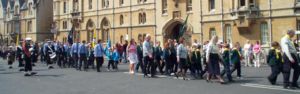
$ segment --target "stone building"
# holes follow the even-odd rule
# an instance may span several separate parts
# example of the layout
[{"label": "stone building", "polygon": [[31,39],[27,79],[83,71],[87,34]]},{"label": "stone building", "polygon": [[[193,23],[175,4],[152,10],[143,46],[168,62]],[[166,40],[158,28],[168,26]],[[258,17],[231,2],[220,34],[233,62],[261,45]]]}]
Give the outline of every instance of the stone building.
[{"label": "stone building", "polygon": [[186,33],[183,36],[190,42],[195,39],[201,42],[209,40],[210,37],[214,35],[218,35],[221,41],[226,41],[232,43],[239,42],[243,45],[247,39],[251,41],[251,42],[260,41],[264,47],[268,47],[271,41],[279,41],[280,37],[284,35],[284,31],[288,29],[300,29],[299,18],[300,0],[53,0],[53,17],[54,23],[58,32],[56,35],[58,40],[65,41],[68,33],[74,26],[76,33],[76,39],[91,41],[94,28],[97,34],[97,39],[105,40],[110,39],[115,43],[123,40],[129,38],[137,39],[138,35],[148,33],[152,35],[155,41],[160,41],[162,42],[170,38],[175,38],[178,36],[180,29],[185,24],[185,20],[188,16]]},{"label": "stone building", "polygon": [[45,39],[53,38],[53,34],[49,31],[51,31],[51,23],[53,23],[52,18],[53,20],[53,10],[52,6],[53,2],[52,0],[1,0],[2,5],[6,5],[2,7],[1,6],[1,11],[3,11],[3,24],[0,26],[5,28],[1,29],[1,34],[5,35],[7,40],[7,44],[11,43],[15,43],[17,39],[18,36],[20,40],[29,37],[33,39],[33,41],[37,41],[37,42],[41,41]]}]

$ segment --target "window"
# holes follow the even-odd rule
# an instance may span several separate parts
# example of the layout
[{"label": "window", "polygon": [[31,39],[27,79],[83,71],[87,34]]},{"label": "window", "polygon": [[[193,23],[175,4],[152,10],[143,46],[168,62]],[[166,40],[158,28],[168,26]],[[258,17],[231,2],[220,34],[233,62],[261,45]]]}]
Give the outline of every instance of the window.
[{"label": "window", "polygon": [[260,27],[261,35],[261,41],[262,45],[264,45],[270,43],[270,38],[269,34],[268,25],[266,22],[262,22],[264,23],[261,23]]},{"label": "window", "polygon": [[192,11],[192,0],[187,0],[186,4],[187,4],[186,10],[188,11]]},{"label": "window", "polygon": [[300,3],[300,0],[297,0],[297,3]]},{"label": "window", "polygon": [[162,0],[162,14],[167,14],[167,9],[168,3],[167,5],[167,0]]},{"label": "window", "polygon": [[143,14],[139,13],[139,24],[143,23],[142,22],[142,15]]},{"label": "window", "polygon": [[300,31],[300,20],[297,20],[297,30]]},{"label": "window", "polygon": [[29,15],[32,15],[32,3],[29,3],[28,7]]},{"label": "window", "polygon": [[17,15],[19,14],[19,6],[15,6],[14,14]]},{"label": "window", "polygon": [[63,21],[63,29],[67,29],[67,24],[68,26],[67,22],[68,21]]},{"label": "window", "polygon": [[146,13],[143,13],[143,22],[145,25],[146,21]]},{"label": "window", "polygon": [[124,4],[124,0],[119,0],[120,7],[121,6]]},{"label": "window", "polygon": [[146,13],[139,13],[139,24],[145,24],[146,22]]},{"label": "window", "polygon": [[245,0],[240,0],[240,6],[245,6],[246,4]]},{"label": "window", "polygon": [[89,0],[89,9],[93,9],[92,8],[93,3],[92,0]]},{"label": "window", "polygon": [[79,4],[78,0],[73,0],[73,12],[78,12],[79,10]]},{"label": "window", "polygon": [[[250,5],[251,4],[255,3],[254,0],[249,0]],[[298,1],[299,1],[300,0],[298,0]]]},{"label": "window", "polygon": [[215,28],[211,28],[209,32],[209,39],[213,38],[212,37],[217,35],[216,32]]},{"label": "window", "polygon": [[120,25],[123,25],[124,24],[124,20],[123,15],[120,15]]},{"label": "window", "polygon": [[10,16],[10,8],[7,9],[7,15],[9,19]]},{"label": "window", "polygon": [[102,8],[108,8],[109,6],[109,0],[102,0]]},{"label": "window", "polygon": [[32,21],[28,21],[27,24],[27,32],[32,32]]},{"label": "window", "polygon": [[232,29],[230,25],[225,25],[225,31],[226,29],[225,34],[225,38],[228,43],[231,43],[232,41]]},{"label": "window", "polygon": [[215,9],[215,0],[209,0],[209,11],[210,11]]},{"label": "window", "polygon": [[68,3],[64,2],[63,5],[64,9],[63,7],[63,13],[66,13],[67,9],[67,5],[66,4]]},{"label": "window", "polygon": [[148,1],[146,0],[137,0],[138,4],[144,3]]}]

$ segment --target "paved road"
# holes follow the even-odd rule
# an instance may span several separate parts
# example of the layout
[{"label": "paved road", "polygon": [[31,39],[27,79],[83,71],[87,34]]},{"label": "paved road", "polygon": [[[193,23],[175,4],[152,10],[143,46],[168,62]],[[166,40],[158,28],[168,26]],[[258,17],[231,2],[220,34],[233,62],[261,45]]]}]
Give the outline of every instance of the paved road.
[{"label": "paved road", "polygon": [[[33,69],[38,72],[37,76],[28,77],[24,77],[22,72],[18,72],[15,64],[15,69],[8,69],[5,61],[0,60],[0,94],[300,94],[300,90],[286,90],[279,86],[270,86],[266,78],[270,71],[268,67],[258,68],[243,68],[243,73],[244,79],[240,80],[235,79],[237,82],[230,84],[225,85],[221,85],[217,83],[208,83],[204,80],[191,80],[187,81],[176,79],[170,77],[160,76],[160,78],[143,78],[141,75],[137,74],[133,76],[126,73],[128,68],[127,69],[127,65],[120,65],[120,72],[105,72],[98,73],[93,70],[86,72],[81,71],[77,71],[73,69],[58,69],[48,70],[44,64],[39,64]],[[282,78],[280,74],[279,84],[282,84]]]}]

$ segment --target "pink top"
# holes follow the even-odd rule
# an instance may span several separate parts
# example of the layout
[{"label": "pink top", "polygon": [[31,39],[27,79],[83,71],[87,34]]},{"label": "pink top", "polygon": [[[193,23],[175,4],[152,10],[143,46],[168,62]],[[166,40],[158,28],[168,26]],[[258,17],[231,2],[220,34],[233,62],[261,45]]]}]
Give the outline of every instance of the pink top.
[{"label": "pink top", "polygon": [[128,53],[137,53],[137,49],[136,45],[132,45],[134,44],[130,45],[129,50],[128,48]]},{"label": "pink top", "polygon": [[261,45],[257,44],[256,43],[253,47],[253,52],[255,53],[259,53],[261,50]]}]

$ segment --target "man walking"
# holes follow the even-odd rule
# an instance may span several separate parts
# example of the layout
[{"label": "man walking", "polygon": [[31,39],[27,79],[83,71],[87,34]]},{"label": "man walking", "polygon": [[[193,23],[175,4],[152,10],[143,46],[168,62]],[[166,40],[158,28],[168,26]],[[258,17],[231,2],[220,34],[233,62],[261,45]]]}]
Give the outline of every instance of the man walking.
[{"label": "man walking", "polygon": [[[295,34],[295,31],[293,30],[288,30],[286,35],[281,39],[281,45],[283,53],[283,61],[284,59],[283,70],[284,86],[284,87],[286,90],[289,86],[291,89],[300,88],[297,83],[299,76],[299,68],[298,61],[299,63],[297,56],[297,51],[295,47],[291,38],[293,38]],[[293,77],[291,85],[289,79],[290,76],[291,68],[295,69],[294,70]]]},{"label": "man walking", "polygon": [[150,70],[151,68],[151,77],[155,77],[155,71],[156,71],[154,67],[155,67],[153,60],[153,48],[150,43],[151,37],[149,34],[147,34],[145,40],[143,44],[143,48],[144,64],[144,77],[148,77],[148,73]]},{"label": "man walking", "polygon": [[79,53],[78,51],[79,55],[78,55],[80,59],[80,61],[78,65],[78,70],[80,70],[81,71],[82,64],[85,71],[87,68],[87,61],[88,49],[86,45],[86,42],[87,41],[83,40],[81,45],[79,47]]},{"label": "man walking", "polygon": [[103,55],[104,53],[103,47],[101,41],[102,40],[98,40],[96,46],[94,48],[94,55],[96,59],[96,62],[97,72],[101,72],[100,68],[104,61]]}]

